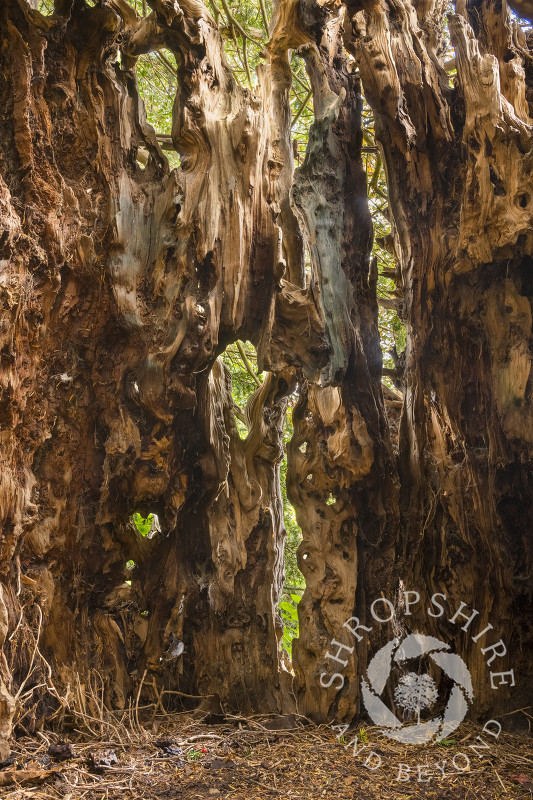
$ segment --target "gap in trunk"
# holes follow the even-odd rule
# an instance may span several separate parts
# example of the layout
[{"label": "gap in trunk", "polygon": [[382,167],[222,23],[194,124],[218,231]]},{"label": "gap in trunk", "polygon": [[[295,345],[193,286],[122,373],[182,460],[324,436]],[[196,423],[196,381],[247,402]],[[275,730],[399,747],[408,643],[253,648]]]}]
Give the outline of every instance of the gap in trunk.
[{"label": "gap in trunk", "polygon": [[[164,152],[171,169],[179,167],[181,163],[180,157],[175,148],[171,138],[172,128],[172,112],[177,86],[177,67],[174,54],[165,47],[159,50],[142,55],[138,58],[136,66],[137,81],[139,94],[143,101],[147,120],[154,129],[159,145]],[[143,151],[139,151],[138,160],[142,168],[146,165]]]},{"label": "gap in trunk", "polygon": [[457,80],[457,71],[455,61],[456,55],[455,50],[452,44],[450,34],[448,22],[448,15],[456,13],[453,3],[449,3],[447,8],[442,27],[442,38],[440,46],[437,50],[437,54],[439,61],[443,62],[445,68],[448,73],[449,77],[448,83],[451,88],[454,88]]},{"label": "gap in trunk", "polygon": [[54,0],[38,0],[37,9],[41,14],[45,16],[51,16],[54,12]]},{"label": "gap in trunk", "polygon": [[[310,127],[315,118],[312,94],[305,68],[305,62],[303,58],[293,54],[291,63],[293,78],[291,97],[291,109],[292,121],[291,126],[293,138],[293,153],[295,161],[295,166],[299,166],[303,163],[306,153]],[[307,268],[308,255],[306,252],[306,270]]]},{"label": "gap in trunk", "polygon": [[[156,535],[161,533],[161,530],[158,515],[150,512],[145,515],[139,511],[131,516],[130,521],[141,535],[143,537],[147,539],[153,539]],[[132,579],[136,576],[134,571],[137,566],[136,562],[131,558],[126,561],[125,567],[126,577],[125,581],[130,587],[132,584]],[[141,616],[148,616],[148,611],[142,611]]]},{"label": "gap in trunk", "polygon": [[135,512],[132,516],[131,520],[135,525],[141,535],[149,539],[154,538],[161,530],[158,515],[150,512],[145,516],[139,512]]},{"label": "gap in trunk", "polygon": [[[305,588],[305,580],[297,565],[297,551],[302,539],[302,532],[297,523],[295,511],[287,496],[287,459],[286,446],[293,434],[292,411],[297,401],[297,394],[291,394],[288,400],[288,408],[284,423],[283,434],[284,456],[280,466],[280,489],[283,503],[284,523],[286,532],[284,557],[285,575],[283,590],[278,609],[283,622],[283,648],[290,660],[292,653],[292,641],[299,633],[297,607]],[[238,342],[228,346],[222,355],[222,359],[230,371],[232,380],[232,392],[237,429],[243,439],[249,434],[246,422],[246,405],[248,400],[262,382],[257,373],[257,357],[255,349],[250,342]]]},{"label": "gap in trunk", "polygon": [[306,244],[305,247],[305,287],[309,287],[311,283],[312,277],[312,272],[310,252],[308,244]]},{"label": "gap in trunk", "polygon": [[405,326],[402,318],[403,308],[403,290],[399,265],[395,251],[389,216],[389,206],[386,173],[382,159],[382,155],[376,141],[374,127],[374,114],[368,103],[364,100],[362,115],[363,139],[362,155],[363,163],[367,176],[367,192],[374,230],[374,238],[372,256],[377,259],[377,289],[379,312],[379,324],[380,341],[383,357],[383,383],[390,389],[401,390],[406,335]]}]

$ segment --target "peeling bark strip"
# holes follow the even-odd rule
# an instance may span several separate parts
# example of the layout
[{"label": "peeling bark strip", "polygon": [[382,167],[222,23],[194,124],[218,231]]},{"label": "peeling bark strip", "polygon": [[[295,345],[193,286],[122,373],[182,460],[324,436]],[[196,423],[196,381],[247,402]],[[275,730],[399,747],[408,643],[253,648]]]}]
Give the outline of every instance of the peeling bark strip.
[{"label": "peeling bark strip", "polygon": [[[352,614],[364,621],[369,599],[394,592],[399,582],[462,599],[509,630],[515,670],[531,676],[531,616],[527,591],[532,551],[525,520],[533,518],[531,331],[532,276],[531,43],[503,9],[484,1],[449,19],[459,75],[453,87],[443,66],[443,5],[391,0],[339,7],[310,0],[280,0],[274,12],[267,58],[254,93],[238,87],[225,60],[219,32],[202,2],[153,0],[143,20],[122,0],[87,5],[83,0],[57,0],[55,14],[46,18],[21,0],[5,0],[0,9],[0,438],[0,581],[0,757],[5,757],[16,701],[30,707],[29,728],[57,712],[56,692],[86,682],[96,670],[104,677],[108,704],[121,708],[142,691],[159,703],[162,689],[206,697],[205,707],[280,712],[293,691],[300,711],[321,718],[351,719],[358,710],[359,676],[368,661],[367,643],[359,642],[347,664],[342,692],[320,687],[328,643]],[[383,401],[371,225],[362,168],[359,77],[343,43],[357,62],[385,158],[408,336],[400,442],[393,441]],[[301,635],[294,648],[295,681],[280,668],[280,621],[275,612],[283,580],[283,517],[278,473],[287,396],[299,392],[289,456],[288,490],[304,534],[298,558],[308,586],[299,608]],[[138,95],[134,68],[138,55],[165,46],[179,65],[171,136],[182,166],[171,172]],[[270,371],[247,405],[249,435],[242,441],[235,426],[229,374],[216,357],[237,338],[257,344],[260,367]],[[307,65],[315,112],[305,163],[294,173],[290,135],[288,50],[297,49]],[[162,533],[145,540],[130,520],[135,511],[158,513]],[[305,286],[304,244],[311,253],[312,277]],[[499,705],[487,693],[476,711]],[[125,564],[135,562],[129,585]]]}]

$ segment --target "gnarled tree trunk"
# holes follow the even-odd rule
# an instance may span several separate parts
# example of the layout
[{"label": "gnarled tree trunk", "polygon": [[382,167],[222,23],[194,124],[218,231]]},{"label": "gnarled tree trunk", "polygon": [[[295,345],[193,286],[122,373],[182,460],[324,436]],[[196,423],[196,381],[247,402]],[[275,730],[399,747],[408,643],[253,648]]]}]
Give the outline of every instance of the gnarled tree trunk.
[{"label": "gnarled tree trunk", "polygon": [[[299,391],[289,455],[288,491],[304,535],[298,558],[307,586],[300,608],[300,637],[293,647],[298,709],[319,719],[354,717],[359,709],[359,680],[370,655],[368,640],[353,643],[341,692],[320,683],[329,643],[353,614],[366,624],[372,599],[395,596],[401,583],[422,593],[446,592],[454,609],[461,601],[478,610],[477,631],[493,620],[506,631],[518,679],[529,672],[531,637],[527,579],[531,571],[531,546],[524,520],[533,516],[531,374],[532,235],[531,230],[531,56],[524,36],[503,10],[485,2],[450,18],[458,75],[453,87],[443,67],[442,5],[412,6],[405,0],[338,7],[309,0],[281,0],[275,10],[267,56],[254,93],[238,87],[226,62],[218,30],[202,2],[150,2],[151,14],[141,20],[123,0],[87,5],[81,0],[58,0],[54,16],[45,17],[21,0],[6,0],[1,9],[0,265],[1,580],[3,589],[0,736],[7,740],[18,691],[30,705],[33,685],[34,720],[54,712],[54,693],[88,680],[94,670],[104,676],[109,704],[122,708],[139,686],[205,696],[207,708],[278,711],[287,706],[289,676],[280,669],[280,622],[275,612],[283,580],[283,518],[279,479],[287,395]],[[398,442],[392,434],[382,392],[376,292],[377,273],[361,158],[361,80],[374,113],[388,174],[393,235],[408,343],[402,385],[405,397]],[[172,134],[182,165],[171,171],[144,114],[134,75],[137,56],[165,46],[179,65]],[[249,436],[241,440],[234,420],[230,377],[217,356],[236,338],[253,341],[268,377],[247,404]],[[288,100],[291,48],[305,59],[316,111],[304,164],[294,173]],[[157,513],[162,532],[143,539],[130,519],[135,511]],[[480,711],[500,707],[505,687],[496,695],[479,679]],[[486,661],[472,648],[469,666],[481,676]],[[305,283],[304,243],[311,255],[312,281]],[[464,650],[470,640],[458,629],[451,634]],[[139,147],[149,153],[144,167],[137,159]],[[125,563],[135,561],[130,585]]]},{"label": "gnarled tree trunk", "polygon": [[[512,22],[505,4],[470,3],[448,18],[457,75],[450,80],[443,67],[444,4],[390,2],[348,6],[345,42],[357,60],[368,99],[376,114],[376,133],[383,150],[388,178],[393,227],[390,245],[397,258],[397,280],[407,331],[405,367],[401,380],[405,395],[400,434],[401,516],[400,576],[408,587],[446,594],[454,611],[463,601],[470,611],[477,610],[475,622],[465,626],[463,617],[454,637],[476,677],[476,709],[481,712],[504,708],[514,680],[521,683],[515,694],[525,699],[531,660],[531,521],[533,517],[531,323],[532,285],[533,131],[530,104],[531,55],[519,24]],[[507,651],[490,669],[494,672],[514,671],[514,676],[489,681],[487,666],[494,652],[481,652],[502,637]],[[490,623],[494,628],[479,644],[471,639]],[[413,612],[413,625],[421,624],[420,613]]]}]

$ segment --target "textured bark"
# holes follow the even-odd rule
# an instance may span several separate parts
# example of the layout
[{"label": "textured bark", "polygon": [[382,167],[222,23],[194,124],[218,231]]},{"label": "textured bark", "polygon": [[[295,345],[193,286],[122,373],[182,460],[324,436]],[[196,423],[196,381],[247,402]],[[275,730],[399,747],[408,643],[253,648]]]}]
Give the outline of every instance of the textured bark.
[{"label": "textured bark", "polygon": [[318,382],[303,384],[299,404],[293,416],[294,436],[289,449],[288,491],[304,536],[297,556],[307,587],[299,607],[300,637],[293,647],[300,710],[324,721],[334,713],[348,719],[356,714],[358,698],[358,670],[366,661],[366,644],[355,650],[344,673],[345,681],[342,693],[334,686],[326,691],[318,677],[331,669],[326,657],[330,640],[339,635],[344,621],[353,615],[355,604],[364,607],[367,595],[394,587],[393,542],[398,520],[397,482],[381,389],[381,355],[377,325],[374,262],[370,263],[371,224],[365,200],[365,178],[360,161],[362,101],[359,84],[342,50],[340,33],[341,19],[309,4],[304,15],[310,29],[313,16],[321,18],[320,35],[300,47],[312,86],[315,120],[311,128],[305,163],[296,172],[292,190],[293,202],[309,243],[312,267],[311,290],[315,296],[329,336],[331,354]]},{"label": "textured bark", "polygon": [[[440,5],[378,2],[339,8],[309,0],[282,0],[275,9],[267,58],[254,93],[238,87],[225,61],[219,33],[202,2],[153,0],[151,14],[142,20],[121,0],[90,6],[79,0],[60,0],[53,17],[44,17],[21,0],[7,0],[1,6],[0,173],[0,420],[1,452],[0,757],[5,754],[17,696],[32,708],[24,725],[34,727],[57,712],[56,694],[102,675],[109,705],[122,708],[141,690],[154,700],[164,690],[204,697],[203,708],[276,711],[289,707],[291,677],[280,668],[280,621],[275,612],[283,580],[283,517],[279,481],[283,423],[289,393],[299,392],[289,456],[288,490],[304,534],[298,561],[308,584],[300,607],[300,637],[294,646],[294,697],[300,710],[319,719],[353,717],[359,709],[359,677],[368,660],[368,641],[359,642],[347,664],[342,692],[320,687],[329,642],[353,613],[366,623],[370,602],[382,593],[393,598],[400,585],[447,593],[455,607],[463,600],[479,611],[479,628],[494,618],[508,633],[513,663],[526,687],[531,641],[527,580],[531,570],[531,543],[523,520],[533,516],[531,373],[532,232],[531,221],[531,55],[522,33],[496,5],[480,4],[449,21],[457,56],[458,83],[450,87],[440,34],[444,11]],[[361,160],[360,79],[342,43],[356,58],[384,153],[408,339],[400,436],[395,442],[395,406],[384,404],[371,227]],[[182,166],[171,171],[143,112],[134,69],[139,54],[164,46],[175,54],[179,72],[171,136]],[[229,373],[216,357],[235,339],[251,340],[268,375],[247,404],[248,436],[242,440],[236,429]],[[290,50],[298,48],[307,65],[315,112],[305,163],[294,173],[288,102]],[[157,513],[162,531],[144,539],[130,519],[134,511]],[[505,689],[495,697],[479,683],[477,712],[500,707]],[[311,255],[312,279],[306,286],[303,259],[305,244]],[[476,648],[468,665],[481,675],[485,664]],[[126,561],[136,562],[129,585]]]},{"label": "textured bark", "polygon": [[[279,493],[279,432],[288,382],[276,377],[255,401],[250,436],[243,446],[235,432],[228,381],[220,365],[210,374],[216,356],[232,338],[257,338],[273,289],[276,241],[268,199],[266,100],[237,87],[224,60],[220,38],[203,6],[193,4],[181,12],[156,2],[151,16],[140,22],[124,4],[62,6],[53,18],[43,18],[20,1],[3,4],[3,101],[4,117],[2,194],[3,234],[2,398],[3,464],[0,495],[3,521],[2,568],[6,587],[23,586],[9,597],[10,624],[14,628],[22,604],[42,608],[41,648],[57,682],[74,685],[74,676],[97,668],[106,679],[109,704],[123,707],[144,670],[168,688],[217,695],[235,707],[279,707],[275,608],[283,572],[281,499]],[[164,43],[175,53],[180,66],[172,136],[181,157],[181,169],[171,172],[144,117],[135,82],[135,56]],[[254,647],[272,651],[269,666],[256,656],[244,692],[235,690],[237,679],[215,668],[216,633],[229,637],[235,665],[239,633],[251,616],[239,611],[238,591],[258,604],[249,636],[262,632]],[[162,534],[143,540],[130,520],[134,511],[158,513]],[[26,659],[14,664],[14,648],[6,647],[18,684],[24,677],[33,645],[30,623]],[[139,146],[150,154],[145,169],[135,160]],[[131,586],[125,583],[127,560],[135,560]]]},{"label": "textured bark", "polygon": [[[531,321],[533,133],[530,100],[531,56],[522,30],[510,20],[506,6],[489,2],[473,3],[448,19],[456,56],[457,78],[450,81],[442,66],[444,5],[389,2],[348,6],[346,45],[356,55],[366,93],[376,115],[376,133],[383,149],[389,185],[394,245],[399,264],[408,344],[403,382],[405,397],[400,434],[401,501],[403,544],[400,550],[400,577],[406,585],[444,592],[456,609],[461,601],[479,611],[474,631],[457,631],[456,641],[477,676],[487,676],[486,657],[468,638],[492,622],[497,635],[483,640],[484,647],[504,635],[509,654],[497,662],[498,672],[514,668],[517,682],[513,703],[527,697],[531,656],[531,606],[528,586],[531,573],[532,465]],[[487,677],[475,686],[478,711],[506,708],[509,688],[493,692]]]}]

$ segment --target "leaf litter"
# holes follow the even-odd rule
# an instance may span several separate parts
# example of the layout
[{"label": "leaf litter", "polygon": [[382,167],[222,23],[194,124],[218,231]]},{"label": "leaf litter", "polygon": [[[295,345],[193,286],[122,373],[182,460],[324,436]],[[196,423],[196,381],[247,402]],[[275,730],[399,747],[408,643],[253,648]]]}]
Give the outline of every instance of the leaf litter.
[{"label": "leaf litter", "polygon": [[[467,749],[479,733],[479,727],[464,724],[455,733],[456,737],[436,744],[406,746],[382,737],[376,727],[356,728],[340,737],[328,726],[316,726],[304,718],[291,715],[283,717],[217,717],[217,724],[209,724],[209,716],[201,720],[193,712],[164,716],[146,729],[141,727],[124,738],[119,735],[99,742],[80,732],[66,741],[49,733],[15,739],[10,758],[0,769],[0,796],[16,800],[114,800],[203,800],[207,798],[257,800],[319,800],[333,798],[340,800],[415,800],[422,797],[431,800],[519,800],[533,797],[533,753],[530,736],[503,733],[480,758]],[[462,753],[472,755],[467,769]],[[431,769],[435,762],[441,764],[440,770]]]}]

